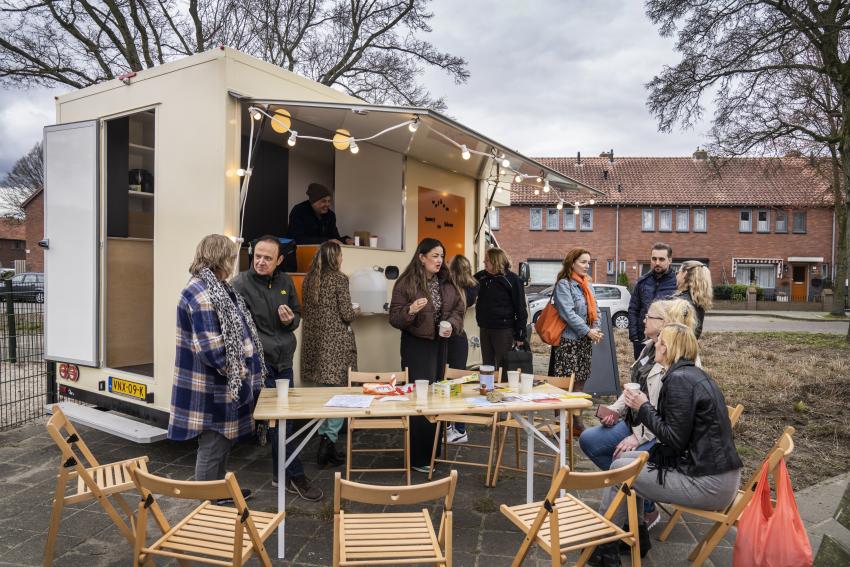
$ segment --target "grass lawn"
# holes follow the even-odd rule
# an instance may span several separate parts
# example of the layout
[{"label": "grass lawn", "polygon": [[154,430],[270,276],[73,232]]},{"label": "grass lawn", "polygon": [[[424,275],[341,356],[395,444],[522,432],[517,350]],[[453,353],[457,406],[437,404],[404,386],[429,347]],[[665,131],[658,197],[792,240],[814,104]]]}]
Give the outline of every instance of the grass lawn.
[{"label": "grass lawn", "polygon": [[[746,409],[735,431],[738,450],[745,464],[745,476],[757,468],[768,450],[787,424],[795,427],[795,451],[788,463],[795,489],[805,487],[850,469],[850,347],[841,335],[806,333],[760,333],[725,332],[721,333],[705,333],[700,340],[701,357],[705,370],[720,384],[728,405],[743,404]],[[633,360],[632,348],[625,331],[616,331],[617,352],[621,383],[629,381],[629,367]]]}]

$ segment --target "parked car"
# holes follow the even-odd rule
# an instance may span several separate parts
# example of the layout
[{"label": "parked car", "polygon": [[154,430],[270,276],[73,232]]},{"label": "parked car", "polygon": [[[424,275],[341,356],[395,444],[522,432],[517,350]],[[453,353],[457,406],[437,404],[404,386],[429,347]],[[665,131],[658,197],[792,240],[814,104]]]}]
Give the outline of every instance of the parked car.
[{"label": "parked car", "polygon": [[[13,299],[15,301],[44,303],[44,273],[28,272],[25,273],[17,274],[11,278]],[[6,297],[5,291],[5,287],[0,287],[0,300],[5,301]]]},{"label": "parked car", "polygon": [[[618,285],[598,284],[593,284],[594,291],[599,307],[608,307],[612,315],[612,323],[617,329],[628,329],[628,308],[631,297],[630,293],[626,287]],[[537,318],[551,298],[554,286],[550,286],[537,293],[527,295],[532,322],[536,322]]]}]

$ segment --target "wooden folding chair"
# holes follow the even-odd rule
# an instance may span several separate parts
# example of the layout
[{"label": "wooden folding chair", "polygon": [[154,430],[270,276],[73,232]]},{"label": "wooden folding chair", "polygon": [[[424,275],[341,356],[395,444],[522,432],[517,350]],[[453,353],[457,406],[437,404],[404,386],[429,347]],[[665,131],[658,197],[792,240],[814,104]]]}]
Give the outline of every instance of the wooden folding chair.
[{"label": "wooden folding chair", "polygon": [[[457,471],[452,470],[449,476],[440,480],[411,486],[374,486],[343,480],[339,472],[335,473],[333,567],[364,565],[393,564],[434,564],[446,567],[452,566],[452,504],[457,481]],[[341,506],[342,500],[385,506],[408,505],[439,499],[444,497],[444,507],[438,532],[434,531],[429,508],[414,512],[394,513],[346,513]]]},{"label": "wooden folding chair", "polygon": [[[407,485],[411,483],[409,435],[409,419],[405,416],[389,417],[348,418],[346,480],[350,479],[350,472],[406,472]],[[384,447],[376,448],[364,448],[352,449],[352,442],[355,431],[360,430],[401,430],[403,439],[403,449],[392,449]],[[386,453],[389,452],[403,452],[403,468],[352,468],[352,457],[354,453]],[[408,380],[408,370],[376,373],[372,372],[359,372],[353,371],[349,367],[348,378],[348,387],[357,386],[368,383],[389,383],[394,377],[397,385],[407,384]]]},{"label": "wooden folding chair", "polygon": [[[714,521],[713,525],[702,539],[695,547],[688,557],[695,567],[699,567],[711,554],[716,546],[732,526],[736,524],[740,516],[752,499],[756,486],[761,474],[761,465],[753,473],[749,480],[738,492],[734,500],[723,511],[709,511],[677,505],[672,505],[674,512],[659,537],[659,541],[665,541],[683,512],[696,515]],[[794,449],[793,435],[796,429],[788,425],[768,453],[762,465],[767,462],[771,475],[775,475],[775,470],[781,459],[789,457]]]},{"label": "wooden folding chair", "polygon": [[[625,542],[631,549],[632,567],[641,567],[638,530],[638,513],[636,505],[636,492],[630,488],[648,458],[648,453],[642,452],[632,463],[618,469],[589,473],[572,473],[568,467],[562,467],[554,477],[544,501],[514,506],[501,505],[501,512],[525,533],[525,538],[511,565],[515,567],[520,566],[535,542],[550,555],[552,566],[559,566],[565,561],[567,552],[583,550],[576,565],[582,567],[598,545],[619,541]],[[571,494],[558,498],[560,490],[576,490],[605,489],[619,484],[620,488],[604,516]],[[627,502],[629,532],[611,521],[624,498]]]},{"label": "wooden folding chair", "polygon": [[[521,434],[524,430],[523,426],[514,418],[509,413],[506,418],[497,423],[497,427],[501,430],[492,484],[495,488],[501,468],[525,473],[521,461],[521,455],[528,452],[521,446]],[[534,381],[544,381],[551,385],[569,392],[573,392],[574,382],[574,375],[567,377],[556,377],[540,375],[534,375]],[[514,442],[515,466],[502,465],[502,461],[509,429],[514,431]],[[572,416],[568,414],[566,427],[568,459],[567,463],[570,468],[574,468],[573,429]],[[560,426],[556,429],[550,421],[535,416],[534,425],[538,430],[554,438],[557,435],[561,435]],[[535,456],[542,456],[554,459],[552,472],[535,471],[535,474],[549,477],[553,477],[560,466],[558,455],[550,453],[534,451]]]},{"label": "wooden folding chair", "polygon": [[[496,441],[498,414],[492,413],[488,414],[445,414],[434,416],[437,424],[432,452],[432,456],[430,465],[429,480],[431,480],[437,462],[481,467],[486,469],[485,487],[490,485],[492,466]],[[448,445],[461,445],[448,442],[447,427],[445,426],[450,423],[463,423],[467,425],[478,425],[489,427],[491,432],[489,445],[467,443],[461,444],[465,447],[488,449],[486,464],[474,461],[466,461],[448,458]],[[468,375],[472,372],[466,370],[449,368],[447,363],[445,371],[445,379],[459,378]],[[442,457],[438,458],[436,452],[438,436],[442,433],[443,434]],[[500,384],[503,370],[499,368],[494,375],[494,381]]]},{"label": "wooden folding chair", "polygon": [[[223,480],[209,481],[179,481],[153,475],[134,465],[126,465],[127,471],[142,497],[138,505],[134,550],[134,567],[156,556],[174,558],[185,567],[190,561],[216,565],[242,566],[255,552],[263,566],[271,567],[272,563],[263,543],[284,519],[285,512],[269,513],[249,510],[233,473],[228,472]],[[155,495],[160,495],[182,499],[203,500],[201,504],[172,527],[162,513]],[[153,544],[146,545],[147,515],[150,511],[162,534]],[[234,506],[218,506],[209,501],[232,498]]]},{"label": "wooden folding chair", "polygon": [[[54,497],[43,562],[44,566],[51,566],[55,550],[55,542],[64,506],[88,500],[97,500],[130,544],[134,543],[133,527],[135,514],[120,493],[135,489],[133,483],[124,473],[124,464],[135,464],[144,469],[149,458],[145,456],[107,464],[100,464],[96,459],[76,429],[57,404],[52,409],[53,414],[46,424],[48,433],[61,451],[61,460]],[[111,503],[109,496],[112,496],[126,514],[129,521],[129,526]],[[67,484],[76,479],[76,488],[73,494],[66,496]]]}]

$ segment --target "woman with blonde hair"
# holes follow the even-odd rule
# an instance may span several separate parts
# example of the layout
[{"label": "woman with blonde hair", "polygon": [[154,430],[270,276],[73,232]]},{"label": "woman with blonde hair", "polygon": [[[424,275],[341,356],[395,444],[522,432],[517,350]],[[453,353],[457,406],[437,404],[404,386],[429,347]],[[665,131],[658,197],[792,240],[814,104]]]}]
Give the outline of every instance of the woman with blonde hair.
[{"label": "woman with blonde hair", "polygon": [[[341,245],[336,240],[329,240],[321,244],[312,261],[309,271],[304,280],[302,290],[303,307],[302,376],[306,381],[323,386],[347,386],[348,368],[357,369],[357,351],[354,333],[350,324],[359,314],[359,308],[355,309],[351,301],[348,276],[341,272],[343,258]],[[343,456],[336,451],[335,444],[344,422],[342,418],[326,419],[318,431],[319,437],[317,460],[320,467],[341,465],[344,461]]]},{"label": "woman with blonde hair", "polygon": [[[464,255],[458,254],[452,260],[449,265],[449,271],[453,280],[460,290],[464,292],[465,306],[466,311],[476,303],[479,287],[478,282],[473,276],[470,262]],[[449,367],[455,369],[466,369],[468,356],[469,344],[465,330],[460,333],[451,335],[448,340],[447,362]],[[457,423],[448,426],[447,435],[448,441],[452,443],[464,443],[468,441],[465,424]]]},{"label": "woman with blonde hair", "polygon": [[511,266],[510,260],[503,250],[498,248],[491,248],[485,251],[484,264],[485,268],[474,275],[479,284],[478,300],[476,310],[476,320],[479,326],[483,364],[498,367],[502,365],[502,358],[515,346],[524,346],[526,338],[527,311],[524,286],[518,275],[510,270]]},{"label": "woman with blonde hair", "polygon": [[[251,437],[254,430],[252,412],[266,373],[262,344],[246,303],[228,281],[235,264],[238,248],[228,237],[216,233],[203,238],[198,245],[190,270],[191,277],[180,294],[177,309],[177,340],[175,370],[168,433],[169,439],[178,440],[198,439],[195,472],[195,480],[215,480],[224,478],[230,449],[235,442]],[[242,489],[246,497],[250,497],[250,490]]]},{"label": "woman with blonde hair", "polygon": [[701,336],[705,312],[712,308],[713,300],[713,289],[710,270],[706,265],[698,261],[691,260],[683,263],[676,276],[677,290],[673,296],[688,301],[696,309],[696,325],[694,331],[697,339]]},{"label": "woman with blonde hair", "polygon": [[[637,476],[632,488],[637,491],[641,544],[650,541],[644,519],[643,499],[647,498],[656,501],[708,510],[723,510],[735,498],[739,486],[742,463],[736,449],[725,399],[717,383],[693,363],[698,355],[698,344],[692,329],[680,322],[664,325],[660,331],[655,350],[655,361],[667,369],[655,408],[645,392],[629,390],[625,391],[625,403],[633,411],[637,421],[653,433],[657,440],[650,450],[648,463]],[[619,565],[618,543],[599,545],[589,565]],[[626,466],[641,454],[636,451],[630,451],[620,455],[611,465],[611,470]],[[619,490],[619,485],[606,490],[599,509],[605,513]],[[611,520],[616,525],[622,525],[626,518],[625,506],[621,506]]]}]

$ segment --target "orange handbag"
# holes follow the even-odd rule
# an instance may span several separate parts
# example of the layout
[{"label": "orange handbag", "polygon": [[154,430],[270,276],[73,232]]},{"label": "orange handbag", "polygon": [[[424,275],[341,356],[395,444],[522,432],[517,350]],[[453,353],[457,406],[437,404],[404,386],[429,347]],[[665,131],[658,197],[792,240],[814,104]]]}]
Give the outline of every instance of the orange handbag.
[{"label": "orange handbag", "polygon": [[752,499],[740,517],[733,555],[733,566],[738,567],[810,567],[813,562],[813,556],[807,533],[798,511],[784,459],[778,463],[775,475],[776,483],[776,505],[772,505],[770,487],[768,479],[768,462],[763,467],[761,476]]},{"label": "orange handbag", "polygon": [[535,324],[535,329],[542,340],[547,344],[554,346],[559,346],[562,333],[566,327],[566,323],[560,316],[554,304],[554,291],[553,297],[540,314]]}]

